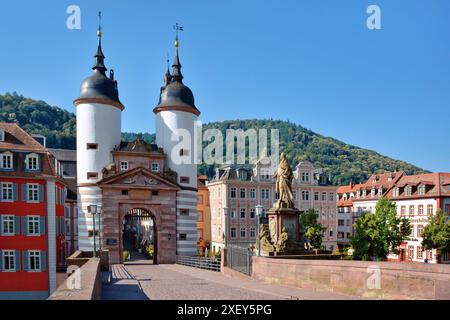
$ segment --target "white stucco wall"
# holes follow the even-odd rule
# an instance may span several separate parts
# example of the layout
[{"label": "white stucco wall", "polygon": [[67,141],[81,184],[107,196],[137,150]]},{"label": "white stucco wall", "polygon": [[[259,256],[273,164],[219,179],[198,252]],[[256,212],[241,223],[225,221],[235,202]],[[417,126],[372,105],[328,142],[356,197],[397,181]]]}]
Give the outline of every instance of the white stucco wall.
[{"label": "white stucco wall", "polygon": [[[189,184],[180,184],[183,186],[197,188],[197,165],[195,164],[194,145],[194,128],[197,118],[194,114],[187,112],[171,110],[172,111],[162,111],[156,114],[156,142],[159,147],[162,147],[167,156],[167,164],[170,169],[178,173],[178,179],[183,176],[189,177]],[[190,133],[191,138],[184,149],[189,149],[189,155],[183,158],[187,164],[185,163],[180,164],[176,160],[179,156],[179,146],[180,141],[176,140],[172,141],[172,135],[177,133],[179,129],[185,129]]]},{"label": "white stucco wall", "polygon": [[[101,169],[112,162],[112,156],[111,151],[120,143],[121,135],[121,110],[113,106],[94,103],[88,104],[81,104],[77,106],[77,169],[78,183],[91,183],[97,180],[87,180],[87,172],[98,172],[98,179],[101,179]],[[87,143],[98,143],[98,150],[87,150]]]}]

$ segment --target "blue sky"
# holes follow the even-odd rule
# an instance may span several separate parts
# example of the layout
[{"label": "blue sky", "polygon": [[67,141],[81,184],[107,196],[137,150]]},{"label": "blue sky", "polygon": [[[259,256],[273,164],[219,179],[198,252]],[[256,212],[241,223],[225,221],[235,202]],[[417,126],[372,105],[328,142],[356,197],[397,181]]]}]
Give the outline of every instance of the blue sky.
[{"label": "blue sky", "polygon": [[[103,0],[40,1],[6,0],[0,3],[0,34],[2,41],[0,53],[0,93],[16,91],[30,97],[43,100],[75,112],[72,102],[78,95],[80,82],[90,74],[96,45],[97,10],[103,11],[104,49],[107,67],[114,68],[118,80],[121,99],[127,108],[123,114],[123,131],[154,132],[154,119],[152,110],[156,103],[166,66],[166,55],[173,57],[174,24],[178,22],[186,28],[181,37],[181,60],[186,83],[194,91],[197,107],[202,111],[201,120],[205,122],[233,119],[261,118],[288,119],[316,132],[436,171],[450,171],[450,18],[450,2],[446,0],[341,0],[258,0],[197,0],[193,1]],[[366,25],[366,10],[369,4],[378,4],[382,11],[382,30],[367,30]],[[81,7],[81,30],[67,30],[66,25],[66,9],[71,3]]]}]

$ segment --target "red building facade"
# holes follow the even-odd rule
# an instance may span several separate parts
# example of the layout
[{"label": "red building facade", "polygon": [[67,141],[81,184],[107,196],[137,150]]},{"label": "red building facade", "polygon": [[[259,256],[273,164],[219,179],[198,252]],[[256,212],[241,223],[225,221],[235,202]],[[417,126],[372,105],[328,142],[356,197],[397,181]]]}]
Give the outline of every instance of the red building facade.
[{"label": "red building facade", "polygon": [[65,185],[58,172],[58,164],[45,148],[36,141],[16,124],[0,123],[0,299],[45,299],[56,287],[56,265],[64,263],[64,255],[61,255],[61,246],[64,246],[64,219]]}]

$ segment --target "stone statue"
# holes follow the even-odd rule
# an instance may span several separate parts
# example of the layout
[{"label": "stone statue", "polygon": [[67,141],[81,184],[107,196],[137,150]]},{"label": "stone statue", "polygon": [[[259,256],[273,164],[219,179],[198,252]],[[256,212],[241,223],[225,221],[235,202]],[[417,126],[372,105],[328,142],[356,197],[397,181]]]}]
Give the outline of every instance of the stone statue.
[{"label": "stone statue", "polygon": [[275,246],[277,253],[282,253],[286,252],[288,239],[288,233],[285,227],[283,227],[282,230],[282,232]]},{"label": "stone statue", "polygon": [[293,195],[292,188],[293,172],[288,162],[284,153],[282,153],[280,157],[280,163],[276,175],[276,191],[279,195],[279,199],[277,204],[279,208],[294,208]]},{"label": "stone statue", "polygon": [[262,242],[261,243],[261,250],[265,252],[272,252],[274,249],[274,247],[271,242],[269,230],[267,225],[264,224],[260,226],[260,235],[258,240],[257,241],[255,248],[258,248],[258,241]]}]

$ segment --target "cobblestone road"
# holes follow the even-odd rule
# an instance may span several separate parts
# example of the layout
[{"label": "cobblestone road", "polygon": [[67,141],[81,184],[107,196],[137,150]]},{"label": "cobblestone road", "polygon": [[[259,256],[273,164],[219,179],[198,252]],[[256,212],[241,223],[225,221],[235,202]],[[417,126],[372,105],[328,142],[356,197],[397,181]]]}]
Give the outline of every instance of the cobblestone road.
[{"label": "cobblestone road", "polygon": [[304,300],[315,299],[331,300],[342,299],[356,299],[354,297],[326,292],[319,292],[307,289],[290,288],[285,286],[273,285],[250,279],[241,279],[229,277],[217,272],[204,270],[178,265],[153,265],[136,263],[131,265],[114,265],[112,271],[112,282],[103,286],[103,299],[110,300],[204,300],[208,299],[233,300],[263,300],[296,299]]}]

